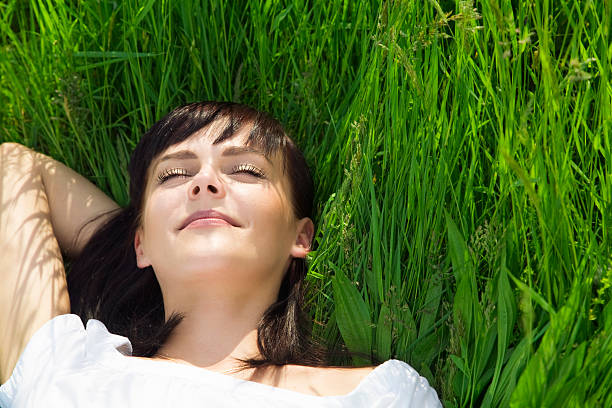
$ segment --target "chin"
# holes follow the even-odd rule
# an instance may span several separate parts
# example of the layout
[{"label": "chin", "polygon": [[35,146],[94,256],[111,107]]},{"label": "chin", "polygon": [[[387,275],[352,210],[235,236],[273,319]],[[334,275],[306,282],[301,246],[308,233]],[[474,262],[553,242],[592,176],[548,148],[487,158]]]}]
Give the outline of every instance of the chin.
[{"label": "chin", "polygon": [[175,268],[173,268],[192,273],[202,273],[206,274],[218,271],[225,273],[229,271],[247,269],[260,262],[256,259],[245,257],[236,257],[236,250],[231,250],[226,247],[208,248],[204,250],[201,249],[197,251],[183,253],[179,262],[175,263]]}]

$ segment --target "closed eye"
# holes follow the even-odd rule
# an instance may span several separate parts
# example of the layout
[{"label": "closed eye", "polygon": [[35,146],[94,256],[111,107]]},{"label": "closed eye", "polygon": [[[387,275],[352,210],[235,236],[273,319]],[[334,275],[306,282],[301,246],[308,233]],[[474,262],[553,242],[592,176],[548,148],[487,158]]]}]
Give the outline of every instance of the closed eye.
[{"label": "closed eye", "polygon": [[251,164],[244,163],[242,164],[236,165],[232,168],[231,173],[234,174],[239,174],[241,173],[250,175],[259,178],[265,178],[265,174],[262,170],[255,166]]},{"label": "closed eye", "polygon": [[182,178],[191,176],[190,175],[185,168],[172,168],[168,169],[167,169],[160,173],[157,177],[159,183],[161,184],[171,178],[176,177]]}]

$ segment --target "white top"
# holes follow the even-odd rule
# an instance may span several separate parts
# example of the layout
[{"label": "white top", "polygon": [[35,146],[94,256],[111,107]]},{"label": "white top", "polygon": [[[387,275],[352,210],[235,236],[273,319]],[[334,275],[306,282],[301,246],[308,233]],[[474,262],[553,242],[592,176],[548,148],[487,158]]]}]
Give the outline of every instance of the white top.
[{"label": "white top", "polygon": [[313,396],[241,379],[200,368],[171,362],[131,358],[132,347],[128,339],[108,332],[103,323],[93,319],[88,321],[86,330],[77,314],[56,316],[36,332],[25,348],[8,382],[0,387],[0,408],[46,407],[266,407],[442,407],[435,391],[409,364],[396,360],[389,360],[371,371],[351,393],[340,396]]}]

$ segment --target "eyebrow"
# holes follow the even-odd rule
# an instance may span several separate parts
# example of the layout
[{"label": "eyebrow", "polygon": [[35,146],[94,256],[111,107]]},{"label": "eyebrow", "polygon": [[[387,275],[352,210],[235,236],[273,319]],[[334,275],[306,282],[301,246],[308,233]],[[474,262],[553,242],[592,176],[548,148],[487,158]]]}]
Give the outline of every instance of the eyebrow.
[{"label": "eyebrow", "polygon": [[270,164],[271,161],[261,150],[250,146],[231,146],[222,151],[222,156],[235,156],[245,154],[256,154],[266,159]]},{"label": "eyebrow", "polygon": [[161,163],[166,161],[175,159],[179,160],[194,159],[198,159],[197,155],[193,152],[189,150],[183,150],[176,152],[165,155],[161,158],[158,160],[157,165],[161,164]]},{"label": "eyebrow", "polygon": [[[271,160],[259,149],[249,146],[231,146],[222,151],[222,156],[234,156],[246,154],[256,154],[264,158],[271,163]],[[156,163],[156,167],[162,163],[166,161],[173,160],[191,160],[199,158],[193,151],[189,150],[181,150],[176,152],[165,155],[159,159],[160,160]]]}]

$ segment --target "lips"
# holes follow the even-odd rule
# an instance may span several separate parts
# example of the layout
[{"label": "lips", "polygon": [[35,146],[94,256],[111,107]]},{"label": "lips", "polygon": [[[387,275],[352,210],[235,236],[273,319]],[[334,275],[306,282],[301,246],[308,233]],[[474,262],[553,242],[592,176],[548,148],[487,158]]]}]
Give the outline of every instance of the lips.
[{"label": "lips", "polygon": [[220,212],[213,210],[204,210],[195,212],[185,219],[181,225],[179,231],[185,228],[194,221],[202,219],[215,219],[222,220],[226,222],[235,227],[241,226],[232,218]]}]

